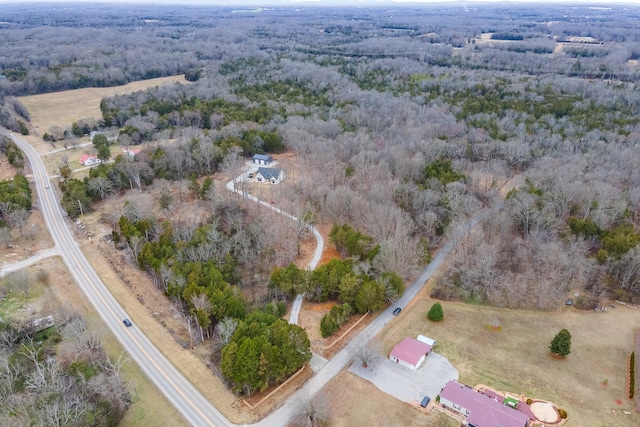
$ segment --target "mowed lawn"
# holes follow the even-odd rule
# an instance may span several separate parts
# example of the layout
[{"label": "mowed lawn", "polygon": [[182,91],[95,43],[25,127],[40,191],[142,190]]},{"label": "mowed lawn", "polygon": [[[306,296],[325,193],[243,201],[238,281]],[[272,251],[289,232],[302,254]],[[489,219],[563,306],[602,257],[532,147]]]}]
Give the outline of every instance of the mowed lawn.
[{"label": "mowed lawn", "polygon": [[[416,336],[421,333],[437,340],[435,351],[445,356],[459,369],[461,381],[472,386],[482,383],[506,391],[551,401],[568,412],[569,418],[568,426],[640,426],[640,414],[635,412],[633,402],[626,398],[627,366],[628,358],[634,347],[634,332],[640,325],[640,309],[617,305],[606,312],[582,311],[572,308],[564,308],[557,313],[521,311],[443,302],[445,318],[440,324],[428,321],[425,316],[434,301],[423,296],[391,322],[380,338],[386,356],[396,343],[406,336]],[[549,355],[548,345],[561,328],[567,328],[572,335],[572,353],[564,360],[555,360]],[[499,320],[502,330],[498,331],[491,330],[490,325],[495,318]],[[622,411],[631,411],[629,416]]]},{"label": "mowed lawn", "polygon": [[131,93],[154,87],[178,82],[184,84],[188,84],[183,75],[179,75],[132,82],[125,85],[101,88],[86,88],[43,94],[26,96],[18,98],[29,111],[31,122],[37,128],[40,135],[46,134],[51,126],[57,126],[67,129],[74,121],[91,118],[99,120],[103,117],[100,108],[100,103],[103,98]]}]

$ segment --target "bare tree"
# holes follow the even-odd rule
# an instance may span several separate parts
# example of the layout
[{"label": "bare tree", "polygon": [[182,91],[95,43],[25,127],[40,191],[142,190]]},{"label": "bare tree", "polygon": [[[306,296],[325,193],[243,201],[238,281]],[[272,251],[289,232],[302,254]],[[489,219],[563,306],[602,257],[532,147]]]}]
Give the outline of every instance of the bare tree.
[{"label": "bare tree", "polygon": [[9,213],[7,218],[7,222],[10,226],[18,229],[22,237],[24,228],[24,227],[29,216],[29,212],[24,209],[15,209]]},{"label": "bare tree", "polygon": [[319,427],[328,423],[330,419],[330,412],[329,403],[324,394],[318,393],[313,396],[305,395],[298,396],[293,402],[293,410],[291,418],[289,421],[290,424],[297,427]]},{"label": "bare tree", "polygon": [[11,232],[9,228],[10,227],[0,227],[0,245],[4,247],[5,247],[9,246],[12,240],[11,236]]},{"label": "bare tree", "polygon": [[111,181],[107,178],[101,175],[89,179],[87,183],[88,188],[93,191],[99,194],[103,201],[107,195],[113,190],[113,185]]},{"label": "bare tree", "polygon": [[9,273],[6,277],[6,281],[8,289],[20,289],[24,294],[25,298],[29,298],[29,293],[31,282],[31,277],[28,271],[24,270],[19,270]]},{"label": "bare tree", "polygon": [[141,186],[143,178],[151,173],[151,170],[148,164],[143,162],[129,161],[124,161],[119,164],[120,169],[130,181],[130,187],[133,188],[133,182],[136,186],[141,192]]},{"label": "bare tree", "polygon": [[195,294],[191,296],[191,303],[194,309],[194,315],[199,329],[201,341],[202,343],[204,340],[203,328],[207,328],[207,336],[208,334],[208,328],[211,322],[209,315],[211,311],[211,303],[208,298],[206,294],[203,293],[199,294]]},{"label": "bare tree", "polygon": [[231,177],[233,181],[233,189],[236,190],[236,179],[242,166],[243,161],[242,156],[243,149],[239,147],[234,145],[227,150],[227,153],[222,162],[222,171]]},{"label": "bare tree", "polygon": [[224,319],[216,324],[215,331],[218,338],[222,346],[226,346],[230,341],[237,327],[238,323],[237,319],[229,317],[225,317]]},{"label": "bare tree", "polygon": [[138,263],[138,256],[144,245],[146,241],[142,236],[134,235],[129,239],[128,245],[131,255],[133,259],[136,264]]},{"label": "bare tree", "polygon": [[353,353],[353,360],[359,362],[363,368],[367,368],[370,364],[381,357],[380,352],[378,348],[378,344],[375,342],[367,342],[363,340],[359,340],[359,341],[355,343],[355,347]]}]

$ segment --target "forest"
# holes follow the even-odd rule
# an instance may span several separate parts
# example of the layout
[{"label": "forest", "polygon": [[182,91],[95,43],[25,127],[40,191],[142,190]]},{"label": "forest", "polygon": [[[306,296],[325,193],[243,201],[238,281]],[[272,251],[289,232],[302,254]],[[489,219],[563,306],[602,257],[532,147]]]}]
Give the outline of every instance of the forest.
[{"label": "forest", "polygon": [[[34,5],[1,5],[0,33],[7,40],[0,61],[0,123],[16,132],[29,132],[29,114],[17,96],[85,87],[118,85],[139,79],[184,74],[188,82],[102,99],[100,118],[60,124],[61,132],[46,137],[55,148],[66,139],[98,129],[118,141],[97,137],[93,147],[105,162],[83,178],[74,178],[68,165],[60,165],[62,204],[70,218],[99,207],[128,190],[143,192],[103,217],[113,230],[112,241],[196,322],[198,341],[218,340],[216,362],[233,389],[246,395],[282,380],[309,360],[309,340],[299,328],[281,321],[284,300],[301,291],[317,301],[333,300],[340,304],[323,323],[323,335],[330,335],[350,313],[374,311],[397,298],[447,237],[471,215],[487,209],[493,213],[459,244],[432,297],[513,308],[555,310],[570,292],[580,291],[579,308],[594,309],[605,298],[640,303],[640,159],[637,146],[640,136],[640,8],[632,6],[591,7],[485,5],[471,8],[447,4],[417,8],[278,8],[242,13],[227,8],[83,5],[70,14],[63,3],[44,13]],[[248,208],[246,203],[214,187],[214,176],[237,177],[243,162],[255,153],[279,153],[294,152],[302,174],[281,189],[285,209],[312,222],[332,225],[331,240],[343,257],[309,274],[292,265],[306,224],[275,224],[270,214]],[[103,149],[113,144],[149,147],[130,158]],[[188,200],[199,205],[198,216],[179,210]],[[12,206],[5,202],[1,225],[9,228]],[[240,353],[262,356],[245,360],[234,356]],[[170,183],[178,183],[184,191],[170,192]],[[12,146],[1,144],[8,156]]]}]

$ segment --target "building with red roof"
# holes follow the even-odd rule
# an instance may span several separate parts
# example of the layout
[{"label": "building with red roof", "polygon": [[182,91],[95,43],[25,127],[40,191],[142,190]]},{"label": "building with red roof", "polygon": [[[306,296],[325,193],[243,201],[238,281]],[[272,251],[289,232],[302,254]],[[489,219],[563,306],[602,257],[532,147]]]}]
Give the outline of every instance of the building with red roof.
[{"label": "building with red roof", "polygon": [[85,166],[88,166],[97,164],[101,163],[101,160],[97,157],[98,156],[85,154],[80,157],[79,162],[81,164]]},{"label": "building with red roof", "polygon": [[443,406],[466,416],[466,425],[470,427],[528,427],[530,422],[529,416],[521,412],[506,405],[495,396],[482,393],[470,387],[455,381],[449,381],[442,390],[439,396],[439,402]]},{"label": "building with red roof", "polygon": [[417,370],[424,361],[426,357],[432,350],[432,346],[413,338],[407,337],[400,342],[394,347],[389,356],[390,360],[410,369]]}]

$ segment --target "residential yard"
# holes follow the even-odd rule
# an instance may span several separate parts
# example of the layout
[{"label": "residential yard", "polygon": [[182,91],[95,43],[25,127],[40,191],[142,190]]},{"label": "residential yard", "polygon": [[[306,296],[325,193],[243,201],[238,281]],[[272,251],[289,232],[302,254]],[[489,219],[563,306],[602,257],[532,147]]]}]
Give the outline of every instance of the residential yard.
[{"label": "residential yard", "polygon": [[[460,371],[460,381],[472,386],[482,383],[497,389],[551,401],[569,413],[568,426],[637,426],[640,422],[640,415],[634,411],[633,401],[626,398],[627,360],[634,347],[634,331],[640,327],[640,309],[617,305],[606,312],[582,311],[572,308],[566,308],[554,313],[502,309],[458,303],[443,303],[445,319],[438,323],[428,321],[425,316],[434,301],[427,297],[427,291],[423,290],[421,298],[390,323],[380,338],[386,356],[400,337],[424,334],[438,341],[434,350],[446,357]],[[572,352],[565,360],[556,360],[549,355],[548,345],[561,328],[567,328],[572,335]],[[492,330],[491,326],[496,318],[502,330]],[[622,410],[631,411],[631,415],[625,415]]]},{"label": "residential yard", "polygon": [[332,414],[329,426],[334,427],[369,426],[375,427],[398,426],[408,427],[412,426],[455,427],[459,425],[450,417],[436,411],[428,412],[430,408],[422,409],[417,402],[414,406],[391,397],[371,383],[351,373],[344,369],[329,382],[321,391],[328,399]]}]

